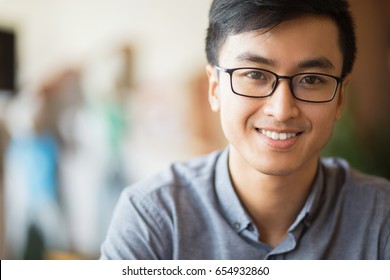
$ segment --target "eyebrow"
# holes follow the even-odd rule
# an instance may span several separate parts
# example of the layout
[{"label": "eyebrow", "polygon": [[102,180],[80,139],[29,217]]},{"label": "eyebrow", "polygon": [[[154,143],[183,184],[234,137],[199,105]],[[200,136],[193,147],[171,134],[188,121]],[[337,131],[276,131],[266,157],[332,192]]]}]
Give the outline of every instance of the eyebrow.
[{"label": "eyebrow", "polygon": [[[328,58],[324,57],[316,57],[318,58],[314,58],[301,61],[296,68],[300,69],[317,68],[325,70],[330,70],[335,69],[334,65]],[[237,60],[241,62],[251,62],[263,65],[270,66],[276,66],[277,62],[271,59],[260,56],[249,52],[245,52],[237,56],[236,59]]]},{"label": "eyebrow", "polygon": [[261,64],[269,66],[275,66],[277,63],[273,60],[257,55],[247,52],[245,52],[236,57],[236,60],[243,62],[251,62],[259,64]]},{"label": "eyebrow", "polygon": [[311,68],[319,68],[325,70],[330,70],[335,69],[335,67],[331,61],[325,57],[319,57],[317,58],[316,58],[305,60],[301,62],[298,64],[298,68],[302,69]]}]

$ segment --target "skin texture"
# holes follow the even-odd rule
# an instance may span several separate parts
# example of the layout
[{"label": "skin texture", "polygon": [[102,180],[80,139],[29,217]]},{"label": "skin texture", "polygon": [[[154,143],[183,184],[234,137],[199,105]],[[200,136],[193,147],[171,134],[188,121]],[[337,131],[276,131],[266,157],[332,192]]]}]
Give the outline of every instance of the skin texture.
[{"label": "skin texture", "polygon": [[[336,96],[331,102],[318,104],[304,102],[294,99],[290,91],[288,80],[282,79],[271,97],[256,99],[235,95],[230,89],[229,74],[219,71],[209,64],[206,69],[209,77],[209,99],[212,110],[219,113],[223,130],[230,146],[229,167],[234,186],[244,206],[252,217],[260,232],[260,240],[273,247],[280,243],[286,235],[289,227],[295,219],[307,197],[316,173],[320,151],[326,144],[331,136],[334,124],[341,116],[343,106],[345,86],[349,83],[349,76],[346,77]],[[280,75],[292,75],[304,72],[316,72],[340,76],[343,62],[343,58],[338,41],[338,32],[336,24],[329,18],[306,16],[282,23],[269,31],[257,30],[229,36],[221,48],[219,54],[219,66],[226,68],[247,67],[256,67],[270,70]],[[286,140],[274,140],[262,135],[261,130],[282,133],[297,133],[297,136]]]}]

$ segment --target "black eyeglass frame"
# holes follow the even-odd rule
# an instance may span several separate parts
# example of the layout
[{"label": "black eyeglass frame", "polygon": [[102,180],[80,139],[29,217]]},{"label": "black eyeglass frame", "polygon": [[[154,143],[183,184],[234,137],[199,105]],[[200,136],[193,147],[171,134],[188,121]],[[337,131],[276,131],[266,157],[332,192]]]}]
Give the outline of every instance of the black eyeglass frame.
[{"label": "black eyeglass frame", "polygon": [[[269,70],[261,68],[251,67],[228,68],[224,68],[217,65],[213,66],[218,70],[229,74],[230,78],[230,84],[232,92],[237,95],[250,98],[265,98],[271,96],[274,92],[278,85],[280,79],[285,79],[289,80],[289,85],[292,96],[296,99],[300,101],[312,103],[327,103],[332,101],[335,97],[340,86],[341,88],[344,78],[331,75],[322,73],[314,72],[304,72],[300,73],[290,76],[279,75]],[[304,74],[311,75],[321,75],[325,76],[330,77],[336,80],[336,86],[331,98],[325,101],[315,101],[305,100],[300,98],[295,95],[293,88],[293,84],[292,82],[295,77]],[[244,70],[246,69],[250,69],[264,71],[269,73],[275,76],[276,80],[274,83],[272,90],[269,95],[261,96],[251,96],[242,94],[235,91],[233,85],[233,72],[237,70]]]}]

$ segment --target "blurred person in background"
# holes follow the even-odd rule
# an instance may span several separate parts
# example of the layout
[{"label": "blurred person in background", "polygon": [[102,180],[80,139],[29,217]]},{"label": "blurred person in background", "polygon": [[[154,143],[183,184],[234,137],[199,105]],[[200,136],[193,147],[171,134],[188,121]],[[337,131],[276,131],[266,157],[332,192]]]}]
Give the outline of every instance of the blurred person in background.
[{"label": "blurred person in background", "polygon": [[209,79],[209,99],[212,110],[220,114],[222,128],[229,143],[227,149],[187,162],[174,164],[157,175],[125,189],[117,205],[108,233],[101,250],[101,259],[390,259],[390,184],[387,180],[361,173],[340,158],[320,158],[319,154],[331,137],[334,125],[341,117],[356,53],[354,26],[347,1],[339,0],[314,1],[254,0],[244,2],[236,0],[214,0],[210,10],[206,47],[208,61],[207,72]]},{"label": "blurred person in background", "polygon": [[47,248],[54,250],[63,249],[67,244],[67,238],[63,223],[63,218],[58,197],[58,173],[59,141],[44,123],[45,102],[41,96],[36,98],[27,94],[20,94],[8,107],[6,117],[7,127],[10,134],[10,140],[5,152],[5,174],[4,182],[5,188],[6,230],[5,234],[8,258],[15,259],[43,259]]}]

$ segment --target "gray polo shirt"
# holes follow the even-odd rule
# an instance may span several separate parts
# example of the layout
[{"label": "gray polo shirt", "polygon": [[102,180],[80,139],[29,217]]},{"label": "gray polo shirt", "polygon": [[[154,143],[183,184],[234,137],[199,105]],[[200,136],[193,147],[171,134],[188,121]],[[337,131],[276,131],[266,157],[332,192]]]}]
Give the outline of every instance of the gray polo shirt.
[{"label": "gray polo shirt", "polygon": [[236,194],[230,178],[228,167],[228,149],[184,163],[175,163],[166,170],[149,179],[126,188],[119,199],[106,239],[102,245],[101,259],[286,259],[390,259],[390,182],[380,178],[365,175],[350,168],[346,162],[340,159],[322,159],[310,194],[304,206],[289,229],[287,237],[274,249],[259,241],[259,233],[251,218],[245,210]]}]

